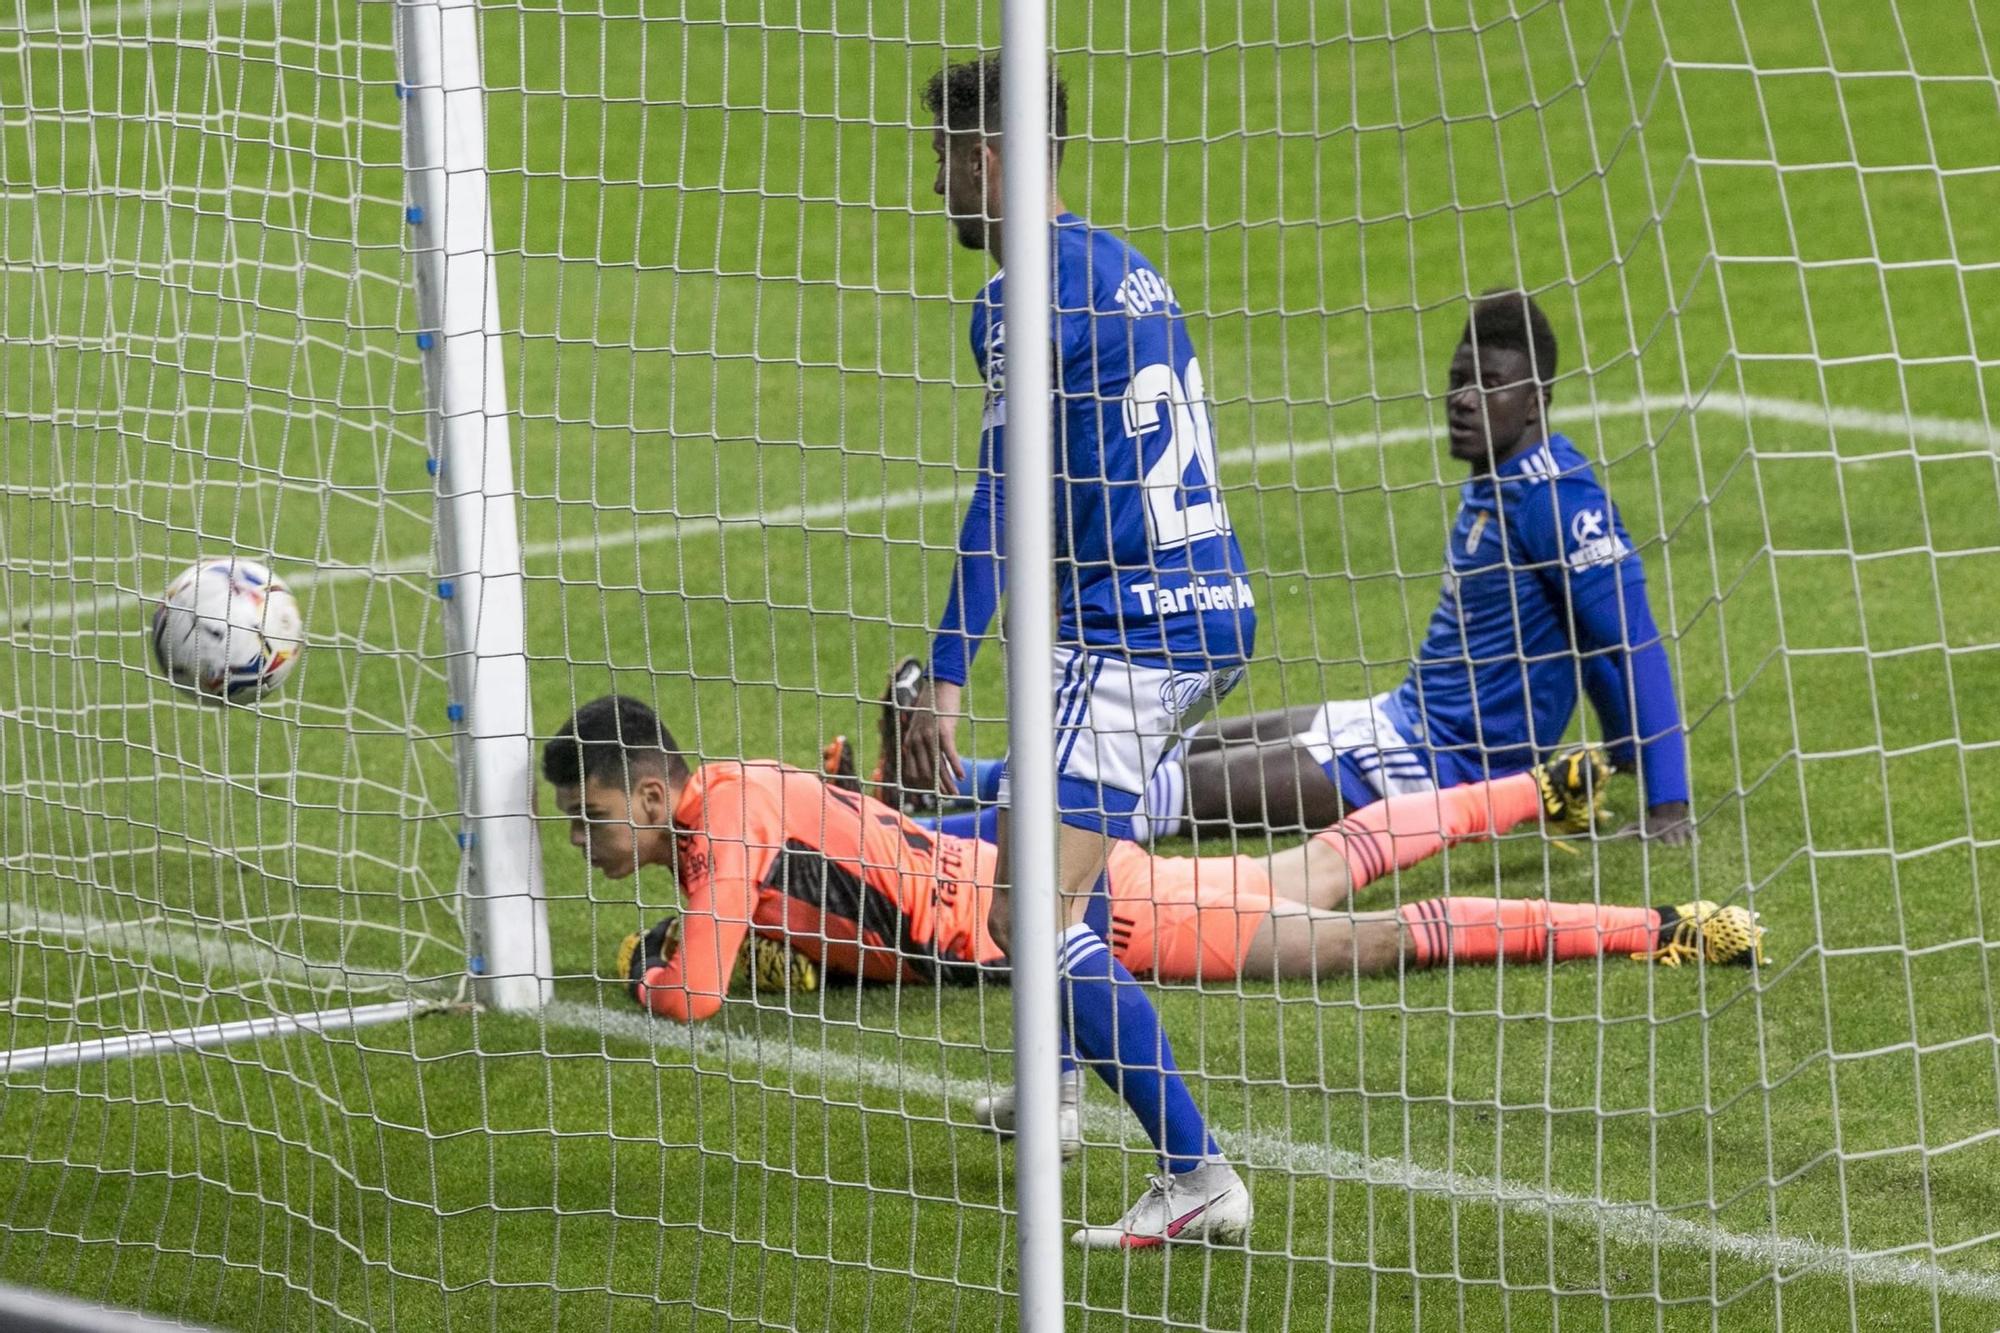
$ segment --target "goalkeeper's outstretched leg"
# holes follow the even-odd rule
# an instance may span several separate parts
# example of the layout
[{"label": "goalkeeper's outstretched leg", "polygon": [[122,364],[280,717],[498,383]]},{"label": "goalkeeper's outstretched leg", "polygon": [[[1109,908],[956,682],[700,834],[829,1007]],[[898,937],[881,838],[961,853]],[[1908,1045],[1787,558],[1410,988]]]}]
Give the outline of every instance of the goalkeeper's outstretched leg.
[{"label": "goalkeeper's outstretched leg", "polygon": [[1427,860],[1451,845],[1501,836],[1538,821],[1553,834],[1588,832],[1601,811],[1602,791],[1610,769],[1599,749],[1583,746],[1558,756],[1549,763],[1510,777],[1387,798],[1360,809],[1314,835],[1303,845],[1263,858],[1276,895],[1322,909],[1334,908],[1374,881]]},{"label": "goalkeeper's outstretched leg", "polygon": [[1276,901],[1262,920],[1241,961],[1240,975],[1247,979],[1320,979],[1453,965],[1516,964],[1626,956],[1675,966],[1695,958],[1712,965],[1747,965],[1763,959],[1763,928],[1746,908],[1697,901],[1683,906],[1646,907],[1556,902],[1538,898],[1504,899],[1454,896],[1433,898],[1388,911],[1360,914],[1324,912],[1291,901]]},{"label": "goalkeeper's outstretched leg", "polygon": [[[1134,838],[1145,842],[1186,834],[1224,838],[1250,830],[1297,834],[1325,828],[1381,802],[1440,790],[1411,750],[1372,748],[1362,744],[1381,724],[1371,700],[1268,712],[1201,726],[1187,735],[1157,766],[1133,821]],[[1541,765],[1495,776],[1494,781],[1531,772],[1544,774],[1587,761],[1588,773],[1569,767],[1566,777],[1587,783],[1595,819],[1571,831],[1594,831],[1606,821],[1601,794],[1614,773],[1607,751],[1599,745],[1578,745]],[[1338,744],[1316,740],[1323,734],[1336,735]],[[1479,785],[1478,781],[1451,782],[1444,787]],[[1356,775],[1363,768],[1374,777],[1368,782]]]},{"label": "goalkeeper's outstretched leg", "polygon": [[1662,907],[1473,896],[1434,897],[1388,910],[1363,912],[1314,906],[1303,875],[1273,876],[1273,862],[1284,861],[1295,871],[1300,857],[1159,857],[1126,843],[1111,857],[1111,936],[1120,960],[1132,974],[1169,982],[1323,979],[1452,965],[1513,964],[1624,956],[1657,960],[1670,966],[1690,961],[1743,965],[1762,960],[1762,928],[1747,909],[1703,901]]},{"label": "goalkeeper's outstretched leg", "polygon": [[1126,843],[1111,858],[1112,936],[1129,971],[1163,980],[1303,979],[1384,973],[1403,968],[1631,955],[1675,964],[1691,959],[1744,965],[1761,956],[1762,928],[1745,908],[1702,902],[1661,908],[1489,897],[1440,897],[1388,911],[1356,913],[1336,909],[1374,881],[1415,864],[1458,842],[1496,836],[1538,818],[1554,831],[1587,829],[1598,812],[1605,766],[1601,753],[1581,748],[1523,775],[1379,801],[1318,834],[1304,845],[1266,857],[1160,857]]}]

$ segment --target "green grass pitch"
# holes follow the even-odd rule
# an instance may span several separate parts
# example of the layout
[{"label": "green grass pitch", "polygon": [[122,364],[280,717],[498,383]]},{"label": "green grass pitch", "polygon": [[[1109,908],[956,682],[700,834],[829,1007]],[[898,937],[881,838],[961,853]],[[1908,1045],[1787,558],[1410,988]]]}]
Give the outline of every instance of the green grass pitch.
[{"label": "green grass pitch", "polygon": [[[1520,839],[1462,850],[1369,891],[1364,907],[1445,891],[1746,902],[1764,915],[1773,959],[1756,974],[1578,964],[1161,994],[1183,1064],[1258,1195],[1250,1248],[1067,1261],[1076,1328],[1991,1328],[2000,1318],[2000,1059],[1990,887],[2000,873],[2000,471],[1992,429],[2000,338],[2000,10],[1983,0],[1415,5],[1090,2],[1054,7],[1079,135],[1061,177],[1069,201],[1159,262],[1193,319],[1263,627],[1242,711],[1388,689],[1422,633],[1458,476],[1428,435],[1467,292],[1519,281],[1542,291],[1563,345],[1556,419],[1603,467],[1645,559],[1688,713],[1701,841],[1691,852]],[[388,5],[299,0],[178,7],[22,0],[0,26],[0,914],[10,1049],[417,992],[452,998],[463,970],[450,755]],[[942,49],[991,39],[999,10],[925,0],[534,0],[482,6],[500,291],[525,537],[534,714],[543,730],[608,686],[649,696],[699,754],[812,760],[826,732],[869,730],[881,674],[937,614],[978,423],[963,304],[987,274],[937,215],[913,94]],[[599,982],[616,939],[673,902],[670,881],[593,882],[552,820],[545,834],[559,1002],[537,1020],[449,1009],[400,1025],[9,1076],[0,1088],[0,1277],[239,1328],[998,1328],[1011,1323],[1010,1153],[966,1126],[968,1096],[1007,1073],[1007,996],[876,989],[734,1005],[698,1033],[649,1022]],[[314,646],[284,699],[227,714],[178,701],[148,669],[141,598],[199,553],[270,554],[301,591]],[[1118,1109],[1092,1089],[1090,1151],[1065,1182],[1070,1216],[1120,1213],[1147,1168]],[[1002,747],[998,650],[975,676],[973,748]]]}]

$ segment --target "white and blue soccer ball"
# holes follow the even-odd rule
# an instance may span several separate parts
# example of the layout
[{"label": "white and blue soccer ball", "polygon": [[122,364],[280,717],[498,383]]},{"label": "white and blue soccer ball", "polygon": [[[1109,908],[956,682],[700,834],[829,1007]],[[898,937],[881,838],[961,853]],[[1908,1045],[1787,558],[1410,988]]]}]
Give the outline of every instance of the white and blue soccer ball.
[{"label": "white and blue soccer ball", "polygon": [[298,665],[304,646],[303,620],[296,600],[281,580],[262,564],[241,558],[201,560],[171,581],[153,617],[152,644],[160,668],[175,685],[194,692],[209,702],[250,702],[278,689]]}]

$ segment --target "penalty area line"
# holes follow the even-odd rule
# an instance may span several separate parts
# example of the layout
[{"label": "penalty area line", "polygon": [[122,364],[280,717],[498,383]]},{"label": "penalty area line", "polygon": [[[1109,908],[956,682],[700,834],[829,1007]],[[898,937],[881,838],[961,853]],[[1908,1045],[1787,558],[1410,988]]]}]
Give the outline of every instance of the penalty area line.
[{"label": "penalty area line", "polygon": [[[1576,425],[1635,417],[1711,413],[1822,429],[1830,434],[1843,430],[1925,443],[1954,444],[2000,452],[2000,429],[1981,421],[1877,412],[1792,400],[1713,392],[1692,403],[1681,397],[1658,395],[1599,403],[1566,415]],[[591,532],[587,537],[523,543],[522,564],[567,553],[604,552],[669,540],[685,541],[732,528],[788,528],[960,502],[958,487],[912,487],[869,497],[844,497],[755,513],[689,516]],[[1286,440],[1238,446],[1217,453],[1222,467],[1260,467],[1367,448],[1399,447],[1436,440],[1439,431],[1427,425],[1342,434],[1318,440]],[[25,608],[4,610],[6,628],[44,631],[65,627],[113,609],[143,607],[148,599],[120,590],[64,602],[29,602]],[[285,569],[278,571],[294,590],[398,576],[413,577],[429,574],[435,566],[429,553],[373,566]]]}]

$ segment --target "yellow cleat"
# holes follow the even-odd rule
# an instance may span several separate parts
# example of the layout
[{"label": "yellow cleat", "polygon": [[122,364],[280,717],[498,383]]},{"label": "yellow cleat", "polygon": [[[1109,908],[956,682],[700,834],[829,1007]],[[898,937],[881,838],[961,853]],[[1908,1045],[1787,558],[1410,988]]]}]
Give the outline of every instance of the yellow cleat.
[{"label": "yellow cleat", "polygon": [[[753,990],[764,995],[782,995],[792,990],[813,991],[818,989],[818,970],[814,961],[781,941],[753,932],[739,951],[725,990],[727,994],[740,994]],[[670,958],[680,951],[682,940],[681,918],[673,917],[662,941],[661,957]]]},{"label": "yellow cleat", "polygon": [[753,978],[756,993],[768,996],[780,996],[793,992],[812,992],[819,988],[818,966],[813,959],[780,941],[753,933],[739,955],[737,966],[731,978],[730,991],[734,993],[744,988],[744,982]]},{"label": "yellow cleat", "polygon": [[1696,958],[1711,965],[1748,965],[1768,962],[1761,943],[1766,931],[1751,911],[1736,905],[1723,906],[1704,899],[1681,905],[1662,908],[1658,947],[1654,951],[1632,954],[1634,961],[1656,961],[1671,967]]},{"label": "yellow cleat", "polygon": [[1546,821],[1552,827],[1575,833],[1589,833],[1595,821],[1607,814],[1603,795],[1614,770],[1601,746],[1579,745],[1560,752],[1531,770],[1536,780]]}]

